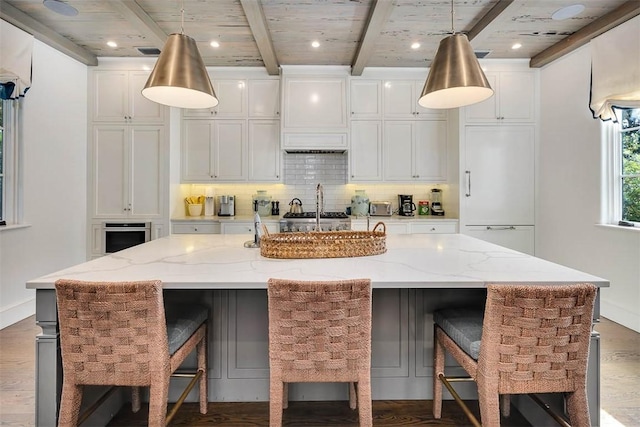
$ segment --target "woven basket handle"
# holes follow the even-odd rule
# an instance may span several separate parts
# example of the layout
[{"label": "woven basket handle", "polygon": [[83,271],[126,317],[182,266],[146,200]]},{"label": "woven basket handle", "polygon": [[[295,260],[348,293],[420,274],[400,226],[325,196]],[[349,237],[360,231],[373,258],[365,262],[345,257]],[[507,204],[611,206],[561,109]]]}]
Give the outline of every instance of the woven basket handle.
[{"label": "woven basket handle", "polygon": [[265,224],[263,223],[261,224],[263,235],[264,236],[269,237],[270,235],[269,231]]},{"label": "woven basket handle", "polygon": [[379,222],[377,223],[376,223],[372,231],[375,232],[379,225],[380,226],[381,224],[382,228],[382,233],[385,234],[386,234],[386,226],[384,222]]}]

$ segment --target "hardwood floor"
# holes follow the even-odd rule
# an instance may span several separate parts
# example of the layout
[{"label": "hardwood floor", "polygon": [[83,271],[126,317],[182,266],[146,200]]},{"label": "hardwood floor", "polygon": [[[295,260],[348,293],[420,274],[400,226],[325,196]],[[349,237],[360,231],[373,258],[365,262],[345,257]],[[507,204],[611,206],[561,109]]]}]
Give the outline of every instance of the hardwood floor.
[{"label": "hardwood floor", "polygon": [[[604,318],[595,328],[601,335],[601,423],[603,427],[638,426],[640,418],[640,335]],[[34,393],[35,355],[34,337],[41,331],[35,324],[35,318],[31,317],[0,331],[0,426],[33,426],[35,401]],[[431,418],[431,401],[373,401],[374,425],[379,426],[409,426],[413,425],[436,426],[459,426],[469,424],[454,402],[445,402],[442,419],[437,421]],[[199,415],[196,404],[184,404],[172,425],[191,426],[268,426],[268,402],[235,403],[223,402],[211,402],[208,416]],[[285,412],[284,423],[289,426],[301,425],[312,426],[357,426],[357,413],[350,410],[345,402],[292,402]],[[134,415],[125,406],[109,425],[116,426],[141,426],[146,424],[146,413],[144,409]],[[503,426],[519,426],[527,424],[516,413],[504,422]],[[477,410],[476,405],[471,403],[472,409]]]}]

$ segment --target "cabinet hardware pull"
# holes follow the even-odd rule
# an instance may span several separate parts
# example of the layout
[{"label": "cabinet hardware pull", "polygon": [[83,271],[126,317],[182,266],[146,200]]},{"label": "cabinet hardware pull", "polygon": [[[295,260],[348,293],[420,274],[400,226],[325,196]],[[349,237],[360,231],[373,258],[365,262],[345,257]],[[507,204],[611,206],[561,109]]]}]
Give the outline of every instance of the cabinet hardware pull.
[{"label": "cabinet hardware pull", "polygon": [[471,172],[470,170],[466,170],[465,173],[467,180],[467,190],[465,194],[466,197],[470,197],[471,195]]},{"label": "cabinet hardware pull", "polygon": [[487,226],[486,229],[489,230],[516,230],[515,226],[511,226],[497,227]]}]

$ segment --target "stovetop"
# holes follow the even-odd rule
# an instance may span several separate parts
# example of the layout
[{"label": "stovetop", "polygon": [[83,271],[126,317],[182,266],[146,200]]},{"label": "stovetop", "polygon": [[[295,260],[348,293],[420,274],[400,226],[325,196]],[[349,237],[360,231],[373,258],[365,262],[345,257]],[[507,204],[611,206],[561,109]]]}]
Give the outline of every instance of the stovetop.
[{"label": "stovetop", "polygon": [[[294,213],[288,212],[283,215],[283,218],[288,219],[316,219],[316,213],[314,212]],[[319,215],[321,219],[325,218],[330,219],[347,219],[348,215],[343,212],[323,212]]]}]

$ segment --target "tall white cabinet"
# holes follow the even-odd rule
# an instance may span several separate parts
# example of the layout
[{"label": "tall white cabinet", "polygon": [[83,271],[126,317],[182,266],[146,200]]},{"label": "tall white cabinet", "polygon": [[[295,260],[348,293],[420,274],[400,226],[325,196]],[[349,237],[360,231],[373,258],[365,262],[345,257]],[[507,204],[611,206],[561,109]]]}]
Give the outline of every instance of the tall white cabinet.
[{"label": "tall white cabinet", "polygon": [[496,94],[487,101],[462,108],[461,112],[460,147],[460,229],[462,233],[533,255],[535,251],[535,194],[537,111],[537,71],[524,68],[504,65],[500,68],[488,70],[486,74]]},{"label": "tall white cabinet", "polygon": [[102,256],[102,223],[106,221],[152,222],[152,238],[160,237],[168,232],[168,211],[166,198],[168,191],[168,158],[169,146],[167,126],[168,108],[144,98],[140,93],[150,72],[127,69],[117,69],[111,66],[90,71],[89,78],[89,91],[90,131],[88,149],[89,162],[88,209],[88,257]]}]

